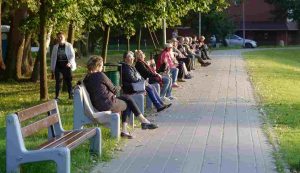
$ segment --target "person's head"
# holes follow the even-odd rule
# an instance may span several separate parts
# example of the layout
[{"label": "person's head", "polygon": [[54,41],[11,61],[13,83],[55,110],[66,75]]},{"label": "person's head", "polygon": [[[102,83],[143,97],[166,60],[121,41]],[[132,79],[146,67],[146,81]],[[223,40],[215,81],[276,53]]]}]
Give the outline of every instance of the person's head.
[{"label": "person's head", "polygon": [[176,38],[172,38],[171,41],[171,42],[173,45],[173,47],[177,48],[178,44],[178,40]]},{"label": "person's head", "polygon": [[90,73],[99,72],[103,70],[103,60],[101,56],[98,56],[94,55],[96,56],[91,56],[88,61],[87,64],[87,68],[89,72]]},{"label": "person's head", "polygon": [[189,44],[189,37],[185,37],[184,39],[184,43],[187,44]]},{"label": "person's head", "polygon": [[126,64],[132,65],[134,61],[134,53],[131,51],[127,51],[129,52],[125,52],[123,55],[123,59]]},{"label": "person's head", "polygon": [[179,43],[183,44],[184,42],[184,37],[180,36],[178,37],[177,38],[179,42]]},{"label": "person's head", "polygon": [[136,50],[134,56],[135,54],[135,58],[138,60],[144,61],[145,59],[145,55],[143,51],[141,50]]},{"label": "person's head", "polygon": [[171,51],[171,50],[173,47],[174,46],[170,43],[166,43],[165,46],[165,50],[170,51]]},{"label": "person's head", "polygon": [[205,39],[205,37],[204,36],[200,36],[200,39],[199,39],[202,43]]},{"label": "person's head", "polygon": [[64,44],[65,42],[65,36],[63,32],[58,32],[56,35],[58,43],[60,44]]}]

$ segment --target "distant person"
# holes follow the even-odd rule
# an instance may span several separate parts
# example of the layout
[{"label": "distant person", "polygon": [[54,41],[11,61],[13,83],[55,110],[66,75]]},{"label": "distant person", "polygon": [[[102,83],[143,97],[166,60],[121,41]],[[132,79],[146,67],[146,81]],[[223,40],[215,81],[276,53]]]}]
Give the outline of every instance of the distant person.
[{"label": "distant person", "polygon": [[60,86],[62,81],[60,77],[61,73],[62,74],[64,82],[66,83],[69,95],[69,99],[73,99],[72,82],[72,71],[76,70],[75,53],[72,44],[65,41],[65,36],[63,32],[59,32],[56,36],[57,36],[57,40],[58,42],[53,48],[51,56],[51,70],[54,75],[56,83],[55,86],[55,99],[58,99],[59,97]]},{"label": "distant person", "polygon": [[178,31],[179,30],[175,29],[174,30],[172,33],[172,38],[177,38],[178,36]]}]

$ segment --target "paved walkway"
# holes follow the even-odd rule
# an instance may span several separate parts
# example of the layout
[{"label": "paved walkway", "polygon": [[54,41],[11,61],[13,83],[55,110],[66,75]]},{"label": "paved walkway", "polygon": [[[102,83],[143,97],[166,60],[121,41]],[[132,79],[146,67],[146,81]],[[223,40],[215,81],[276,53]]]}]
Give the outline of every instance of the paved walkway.
[{"label": "paved walkway", "polygon": [[260,114],[257,110],[252,88],[245,67],[245,63],[240,54],[240,51],[215,51],[212,55],[213,60],[211,66],[203,68],[197,67],[197,70],[193,71],[194,78],[183,84],[184,87],[175,91],[175,95],[178,99],[170,109],[163,112],[154,118],[159,126],[156,130],[143,131],[139,129],[135,129],[134,134],[137,138],[127,141],[123,150],[117,154],[115,159],[108,163],[103,163],[95,167],[92,172],[111,173],[269,173],[276,172],[273,158],[271,154],[272,148],[268,143],[266,138],[262,131],[261,126]]}]

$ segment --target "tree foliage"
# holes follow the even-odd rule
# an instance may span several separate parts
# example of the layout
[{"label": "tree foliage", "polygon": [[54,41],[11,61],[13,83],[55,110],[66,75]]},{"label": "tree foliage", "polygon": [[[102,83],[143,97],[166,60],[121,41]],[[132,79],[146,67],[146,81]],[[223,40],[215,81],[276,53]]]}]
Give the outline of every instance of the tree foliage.
[{"label": "tree foliage", "polygon": [[280,12],[284,12],[285,16],[289,18],[294,20],[295,21],[300,21],[300,1],[298,0],[266,0],[266,2],[274,4],[278,9]]}]

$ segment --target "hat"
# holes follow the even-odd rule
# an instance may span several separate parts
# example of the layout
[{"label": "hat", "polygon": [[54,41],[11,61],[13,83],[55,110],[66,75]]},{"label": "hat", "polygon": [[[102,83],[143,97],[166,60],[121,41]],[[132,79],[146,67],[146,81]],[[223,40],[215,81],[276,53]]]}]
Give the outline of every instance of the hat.
[{"label": "hat", "polygon": [[167,48],[172,48],[174,46],[170,43],[166,43],[165,46]]}]

